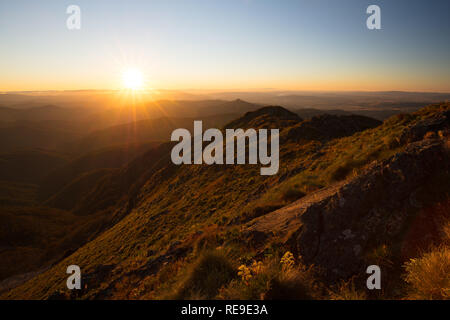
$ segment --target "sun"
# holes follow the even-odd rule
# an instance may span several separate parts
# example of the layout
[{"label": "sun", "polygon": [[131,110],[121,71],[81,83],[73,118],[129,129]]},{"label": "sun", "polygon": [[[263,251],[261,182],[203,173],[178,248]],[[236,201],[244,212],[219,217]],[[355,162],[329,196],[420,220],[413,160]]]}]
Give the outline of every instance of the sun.
[{"label": "sun", "polygon": [[138,90],[143,89],[144,83],[144,78],[142,73],[140,70],[133,68],[129,68],[125,70],[124,70],[122,74],[122,81],[124,88],[132,90]]}]

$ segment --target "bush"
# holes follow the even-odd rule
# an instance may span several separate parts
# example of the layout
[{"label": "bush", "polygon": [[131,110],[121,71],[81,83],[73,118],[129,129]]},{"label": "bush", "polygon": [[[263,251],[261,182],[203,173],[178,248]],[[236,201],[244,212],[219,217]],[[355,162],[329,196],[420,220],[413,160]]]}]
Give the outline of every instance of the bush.
[{"label": "bush", "polygon": [[[244,277],[231,281],[230,284],[220,290],[219,297],[223,299],[240,300],[254,300],[258,299],[271,300],[309,300],[318,297],[318,293],[320,292],[318,283],[315,278],[313,267],[308,268],[301,264],[296,265],[292,265],[288,268],[277,259],[272,259],[257,263],[255,262],[249,267],[241,266],[241,270],[248,269],[250,272],[250,276]],[[256,272],[254,266],[258,266]]]},{"label": "bush", "polygon": [[221,287],[227,284],[236,277],[236,270],[225,256],[219,252],[208,252],[203,254],[191,268],[186,279],[181,285],[176,294],[174,299],[193,299],[196,297],[201,297],[206,299],[210,299],[215,297]]},{"label": "bush", "polygon": [[416,259],[412,259],[404,265],[406,272],[405,280],[408,285],[408,294],[407,298],[412,299],[436,299],[440,300],[445,299],[450,299],[450,248],[442,246],[431,251],[425,254],[420,258]]}]

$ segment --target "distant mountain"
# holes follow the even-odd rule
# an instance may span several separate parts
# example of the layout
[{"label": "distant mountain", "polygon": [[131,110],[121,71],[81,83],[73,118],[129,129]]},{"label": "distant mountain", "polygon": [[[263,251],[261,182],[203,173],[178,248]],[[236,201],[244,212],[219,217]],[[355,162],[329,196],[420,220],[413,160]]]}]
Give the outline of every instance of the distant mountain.
[{"label": "distant mountain", "polygon": [[298,123],[303,120],[296,114],[282,107],[278,106],[267,106],[254,111],[247,112],[244,116],[233,121],[224,126],[227,128],[257,128],[261,127],[284,128],[291,126]]},{"label": "distant mountain", "polygon": [[347,111],[360,110],[403,109],[406,112],[411,112],[410,106],[414,108],[414,111],[425,105],[450,100],[450,93],[416,92],[403,92],[399,91],[381,92],[353,92],[349,91],[333,92],[301,91],[290,91],[267,90],[256,92],[225,92],[209,93],[210,98],[215,99],[233,100],[239,98],[252,103],[260,103],[266,105],[282,105],[293,110],[301,108],[311,108],[324,110],[339,109]]},{"label": "distant mountain", "polygon": [[[342,110],[338,109],[322,109],[324,110],[309,108],[305,108],[293,110],[301,117],[307,119],[317,116],[325,114],[334,115],[351,115],[351,114],[369,117],[382,121],[394,115],[402,113],[413,112],[420,108],[418,103],[412,104],[407,104],[407,106],[401,108],[397,108],[393,109],[390,103],[389,108],[379,107],[381,108],[376,107],[365,109],[356,109],[349,111]],[[421,102],[420,106],[424,106]]]},{"label": "distant mountain", "polygon": [[240,99],[236,99],[232,101],[223,101],[213,106],[209,106],[201,108],[197,111],[199,115],[205,115],[226,114],[241,114],[250,111],[256,110],[261,108],[261,105],[247,102]]},{"label": "distant mountain", "polygon": [[41,128],[37,127],[32,124],[21,124],[10,126],[0,127],[0,147],[3,152],[9,152],[27,149],[41,148],[51,150],[56,150],[59,146],[80,136],[73,132],[67,131],[63,129],[45,128]]},{"label": "distant mountain", "polygon": [[57,106],[51,105],[45,105],[36,107],[23,109],[8,108],[6,107],[0,107],[0,121],[28,121],[61,120],[70,120],[72,121],[78,119],[85,118],[89,111],[84,109],[78,108],[62,108]]}]

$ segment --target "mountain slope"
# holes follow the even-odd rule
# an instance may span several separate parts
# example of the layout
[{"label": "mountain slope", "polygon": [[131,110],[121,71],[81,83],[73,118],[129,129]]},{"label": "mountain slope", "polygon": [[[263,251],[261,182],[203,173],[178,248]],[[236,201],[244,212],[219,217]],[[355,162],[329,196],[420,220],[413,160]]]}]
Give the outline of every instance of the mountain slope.
[{"label": "mountain slope", "polygon": [[85,173],[95,170],[103,169],[118,168],[129,162],[142,153],[159,144],[157,143],[144,143],[142,144],[119,145],[113,147],[105,148],[86,153],[76,158],[58,166],[54,166],[51,171],[45,173],[40,182],[39,195],[39,199],[43,201],[46,200],[60,190],[65,186]]},{"label": "mountain slope", "polygon": [[67,163],[67,158],[58,154],[37,149],[35,150],[26,150],[0,154],[0,180],[7,181],[22,182],[33,183],[37,184],[47,174],[56,167],[60,166]]},{"label": "mountain slope", "polygon": [[170,118],[166,117],[154,119],[149,119],[117,125],[93,132],[89,134],[81,139],[71,142],[61,149],[74,153],[89,152],[95,150],[118,145],[137,145],[145,143],[161,141],[165,142],[170,141],[170,135],[172,131],[178,128],[185,128],[192,130],[194,120],[202,120],[204,125],[208,127],[220,127],[235,116],[231,114],[225,114],[210,117],[188,118]]},{"label": "mountain slope", "polygon": [[[246,264],[254,259],[290,250],[304,254],[307,263],[316,262],[326,268],[324,279],[330,279],[329,275],[337,274],[340,280],[348,275],[333,272],[333,261],[327,265],[327,249],[333,250],[334,236],[341,233],[345,237],[359,241],[363,235],[369,236],[401,215],[396,213],[379,223],[364,225],[358,218],[360,208],[364,209],[361,218],[368,217],[376,222],[378,205],[375,201],[381,197],[380,207],[385,210],[384,217],[393,209],[402,209],[413,188],[435,175],[437,155],[444,157],[446,153],[446,132],[449,126],[450,104],[430,106],[412,115],[403,115],[388,119],[381,125],[373,121],[367,130],[368,118],[334,118],[330,127],[315,119],[312,123],[331,132],[342,133],[343,137],[334,140],[334,134],[312,135],[300,140],[298,133],[290,135],[290,131],[303,123],[311,126],[311,122],[296,122],[289,127],[280,128],[284,141],[280,149],[280,172],[275,176],[259,176],[259,166],[250,165],[234,166],[173,166],[170,161],[170,145],[153,150],[130,163],[93,190],[83,206],[84,210],[94,212],[109,209],[115,224],[52,268],[19,287],[4,294],[4,298],[49,298],[65,288],[65,268],[71,264],[80,264],[88,289],[79,293],[85,298],[164,298],[178,288],[185,278],[189,265],[197,259],[204,250],[220,248],[232,261]],[[318,242],[314,235],[322,233],[318,209],[325,209],[327,226],[330,232],[319,245],[305,249],[304,241]],[[356,251],[365,249],[366,243],[349,242],[352,246],[341,246],[346,258]],[[392,241],[389,232],[385,231],[377,240]],[[320,208],[305,210],[303,221],[296,218],[303,208]],[[438,197],[443,196],[447,190],[443,188],[434,191]],[[338,219],[340,215],[348,214],[349,222]],[[344,193],[344,203],[334,194]],[[389,198],[392,192],[398,192],[399,198]],[[348,131],[345,125],[349,123],[355,124]],[[400,225],[407,224],[407,220],[398,220]],[[271,119],[268,123],[275,123],[281,119]],[[305,200],[295,201],[305,195]],[[391,177],[396,184],[390,185]],[[112,199],[102,204],[103,199]],[[309,227],[301,230],[300,225]],[[424,140],[424,135],[431,137]],[[271,212],[281,207],[280,211]]]},{"label": "mountain slope", "polygon": [[27,149],[33,149],[37,148],[51,150],[57,150],[59,146],[75,139],[79,137],[79,134],[64,130],[49,128],[43,128],[34,126],[32,123],[22,124],[0,127],[0,147],[3,152],[12,152]]}]

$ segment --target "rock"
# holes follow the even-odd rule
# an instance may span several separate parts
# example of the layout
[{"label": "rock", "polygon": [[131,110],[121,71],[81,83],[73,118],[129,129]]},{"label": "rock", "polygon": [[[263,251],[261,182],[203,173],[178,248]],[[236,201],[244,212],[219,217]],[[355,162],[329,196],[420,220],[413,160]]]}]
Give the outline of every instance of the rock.
[{"label": "rock", "polygon": [[417,211],[417,203],[411,200],[411,196],[434,177],[450,171],[450,158],[442,140],[435,139],[425,139],[409,145],[401,152],[386,160],[370,164],[356,177],[321,190],[290,205],[256,219],[247,226],[247,231],[254,235],[252,239],[262,246],[266,238],[272,233],[289,247],[294,254],[301,255],[306,264],[314,264],[324,270],[324,277],[332,282],[363,272],[367,266],[366,253],[376,243],[384,243],[392,245],[398,239],[409,220],[411,212]]}]

